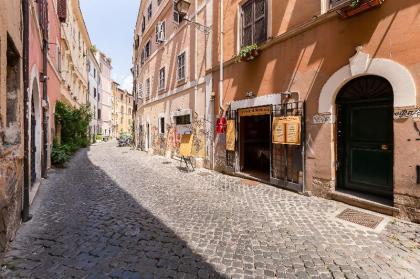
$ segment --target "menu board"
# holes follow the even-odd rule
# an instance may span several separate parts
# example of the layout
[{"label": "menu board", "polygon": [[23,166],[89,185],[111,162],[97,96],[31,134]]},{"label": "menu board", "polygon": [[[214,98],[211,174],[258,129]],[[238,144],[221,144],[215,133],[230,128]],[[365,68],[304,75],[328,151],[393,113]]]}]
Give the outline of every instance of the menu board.
[{"label": "menu board", "polygon": [[180,146],[179,150],[180,156],[189,157],[191,156],[192,147],[193,143],[193,136],[190,134],[183,134],[185,135],[181,135],[181,139]]},{"label": "menu board", "polygon": [[301,116],[286,116],[284,117],[274,117],[273,120],[272,135],[273,133],[273,144],[278,144],[301,145]]},{"label": "menu board", "polygon": [[235,140],[236,142],[235,133],[235,120],[229,120],[227,121],[226,138],[226,150],[231,151],[235,151]]},{"label": "menu board", "polygon": [[274,144],[285,144],[286,140],[286,121],[282,118],[284,117],[274,117],[273,120],[272,134],[273,138],[272,140]]}]

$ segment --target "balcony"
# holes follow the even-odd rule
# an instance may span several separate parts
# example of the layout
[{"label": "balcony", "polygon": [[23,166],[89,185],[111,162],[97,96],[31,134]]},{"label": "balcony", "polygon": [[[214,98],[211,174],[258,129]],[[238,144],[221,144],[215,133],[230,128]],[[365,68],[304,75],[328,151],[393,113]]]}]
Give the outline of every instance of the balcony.
[{"label": "balcony", "polygon": [[361,13],[376,7],[380,6],[386,0],[330,0],[330,9],[337,10],[337,13],[343,18],[347,18]]}]

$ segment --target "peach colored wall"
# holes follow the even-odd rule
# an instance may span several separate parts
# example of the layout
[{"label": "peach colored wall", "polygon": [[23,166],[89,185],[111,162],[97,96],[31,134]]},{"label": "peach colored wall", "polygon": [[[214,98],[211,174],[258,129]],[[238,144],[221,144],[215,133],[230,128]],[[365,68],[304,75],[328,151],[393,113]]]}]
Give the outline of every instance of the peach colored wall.
[{"label": "peach colored wall", "polygon": [[[334,125],[329,124],[317,125],[312,124],[312,116],[318,112],[318,101],[321,89],[331,75],[349,63],[349,59],[355,54],[356,47],[362,46],[364,52],[369,53],[372,58],[385,58],[390,59],[406,67],[414,78],[419,89],[420,87],[420,52],[417,48],[420,44],[420,19],[419,15],[420,4],[417,0],[387,1],[380,7],[345,20],[335,15],[304,32],[299,33],[289,38],[270,44],[271,39],[269,38],[259,57],[251,62],[231,63],[237,51],[238,32],[235,32],[238,22],[238,17],[225,17],[225,57],[224,102],[227,106],[231,101],[245,99],[245,92],[253,91],[258,96],[288,91],[299,92],[300,99],[306,101],[307,105],[307,187],[309,191],[320,191],[313,184],[313,177],[329,181],[335,181],[334,158]],[[395,136],[395,154],[394,177],[395,193],[417,197],[417,208],[420,195],[420,186],[415,184],[415,165],[420,164],[420,144],[417,140],[420,136],[415,130],[413,120],[403,120],[394,122]],[[312,16],[320,13],[320,6],[317,1],[272,1],[272,26],[273,36],[285,36],[302,24],[310,21]],[[213,88],[217,97],[219,79],[217,66],[219,54],[219,40],[218,33],[214,33],[213,62]],[[237,15],[239,1],[226,1],[225,14]],[[218,31],[218,7],[219,1],[214,2],[214,23]],[[420,103],[420,94],[417,93],[417,107]],[[396,206],[400,202],[396,200]]]}]

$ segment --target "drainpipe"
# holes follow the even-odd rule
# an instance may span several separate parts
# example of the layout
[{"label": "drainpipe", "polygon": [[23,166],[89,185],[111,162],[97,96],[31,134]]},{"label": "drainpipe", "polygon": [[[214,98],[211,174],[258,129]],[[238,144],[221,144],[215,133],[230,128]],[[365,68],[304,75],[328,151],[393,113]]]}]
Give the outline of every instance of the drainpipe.
[{"label": "drainpipe", "polygon": [[224,10],[223,12],[224,0],[220,0],[220,66],[219,95],[219,105],[220,115],[222,115],[223,111],[223,107],[224,89],[223,87],[224,73],[223,65],[224,53]]},{"label": "drainpipe", "polygon": [[[47,25],[45,28],[46,34],[43,34],[43,72],[42,70],[43,76],[42,80],[43,82],[43,101],[42,105],[43,117],[43,146],[44,160],[42,160],[42,177],[47,179],[47,174],[48,158],[49,154],[48,150],[49,148],[48,131],[49,117],[48,113],[49,107],[48,100],[48,96],[47,92],[48,88],[48,49],[49,49]],[[48,20],[48,1],[44,0],[46,12],[46,17]],[[47,24],[47,22],[43,23]]]},{"label": "drainpipe", "polygon": [[30,200],[29,199],[30,177],[29,166],[30,162],[29,155],[29,133],[28,135],[29,127],[29,0],[22,0],[23,28],[23,83],[24,87],[23,91],[24,95],[24,181],[23,198],[22,221],[25,222],[30,221],[32,217],[29,213]]}]

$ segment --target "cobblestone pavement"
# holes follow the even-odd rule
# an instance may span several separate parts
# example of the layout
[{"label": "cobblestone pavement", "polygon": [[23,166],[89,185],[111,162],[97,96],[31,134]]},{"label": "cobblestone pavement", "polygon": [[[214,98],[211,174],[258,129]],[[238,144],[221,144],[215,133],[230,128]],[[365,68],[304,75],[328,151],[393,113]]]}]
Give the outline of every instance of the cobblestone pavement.
[{"label": "cobblestone pavement", "polygon": [[32,208],[33,220],[22,225],[15,240],[3,260],[1,275],[7,278],[243,278],[420,278],[420,226],[387,218],[378,230],[372,230],[337,219],[336,215],[348,206],[343,204],[314,197],[307,197],[272,187],[204,170],[187,173],[180,169],[177,162],[126,148],[117,148],[113,142],[93,146],[78,153],[66,169],[54,170],[43,184]]}]

